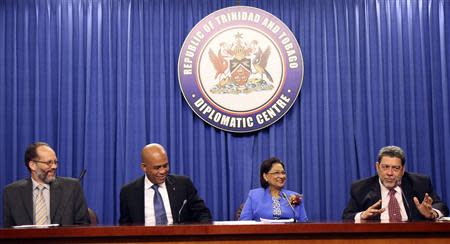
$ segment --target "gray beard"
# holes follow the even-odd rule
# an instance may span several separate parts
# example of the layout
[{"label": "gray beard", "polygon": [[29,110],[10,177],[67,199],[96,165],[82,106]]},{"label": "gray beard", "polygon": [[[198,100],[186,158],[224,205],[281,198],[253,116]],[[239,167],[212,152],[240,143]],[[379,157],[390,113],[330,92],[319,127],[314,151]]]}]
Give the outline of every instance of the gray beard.
[{"label": "gray beard", "polygon": [[[48,174],[50,171],[44,172],[46,171],[44,171],[39,168],[36,171],[37,177],[41,180],[47,184],[49,184],[55,180],[55,177],[49,177]],[[56,174],[55,175],[56,177]]]}]

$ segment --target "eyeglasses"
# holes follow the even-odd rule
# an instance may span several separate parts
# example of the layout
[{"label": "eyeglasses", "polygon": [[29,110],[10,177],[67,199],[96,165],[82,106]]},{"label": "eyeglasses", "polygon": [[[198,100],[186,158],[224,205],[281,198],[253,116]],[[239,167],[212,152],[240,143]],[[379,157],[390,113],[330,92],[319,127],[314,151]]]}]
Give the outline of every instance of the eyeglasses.
[{"label": "eyeglasses", "polygon": [[277,171],[275,172],[268,172],[268,174],[276,176],[285,176],[287,174],[286,171]]},{"label": "eyeglasses", "polygon": [[55,160],[54,161],[50,160],[51,161],[46,161],[32,160],[33,162],[46,164],[49,168],[50,167],[53,165],[57,166],[59,163],[59,161]]},{"label": "eyeglasses", "polygon": [[395,166],[393,165],[380,164],[380,166],[381,170],[385,171],[389,171],[389,169],[392,169],[393,172],[400,172],[402,168],[402,166],[396,165]]}]

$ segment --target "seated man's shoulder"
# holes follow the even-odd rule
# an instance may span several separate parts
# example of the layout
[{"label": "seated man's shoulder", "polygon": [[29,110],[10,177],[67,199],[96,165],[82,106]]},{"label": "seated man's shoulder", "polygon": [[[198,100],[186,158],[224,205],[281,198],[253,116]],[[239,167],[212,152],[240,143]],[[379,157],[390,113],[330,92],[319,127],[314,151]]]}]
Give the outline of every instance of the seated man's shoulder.
[{"label": "seated man's shoulder", "polygon": [[74,178],[66,177],[57,177],[55,181],[50,185],[52,185],[51,187],[55,186],[55,184],[64,189],[77,189],[81,188],[81,185],[79,180]]},{"label": "seated man's shoulder", "polygon": [[141,176],[136,179],[132,180],[133,181],[127,183],[120,188],[123,190],[125,190],[135,188],[139,186],[140,185],[144,186],[144,176]]},{"label": "seated man's shoulder", "polygon": [[412,181],[413,182],[420,182],[429,181],[430,179],[430,177],[426,175],[417,173],[405,172],[404,176],[403,177],[408,179]]},{"label": "seated man's shoulder", "polygon": [[360,189],[367,190],[367,188],[375,184],[378,184],[379,180],[378,176],[373,176],[361,179],[360,179],[353,181],[351,185],[352,189]]},{"label": "seated man's shoulder", "polygon": [[70,185],[76,185],[80,184],[80,181],[77,179],[69,177],[59,177],[58,175],[57,180],[57,182],[60,183]]},{"label": "seated man's shoulder", "polygon": [[58,176],[57,179],[57,180],[65,183],[76,184],[74,183],[79,183],[79,180],[75,178],[67,177],[62,177]]},{"label": "seated man's shoulder", "polygon": [[178,181],[182,182],[191,181],[190,177],[182,175],[176,175],[172,174],[168,176],[169,181],[172,180]]},{"label": "seated man's shoulder", "polygon": [[11,183],[5,186],[5,191],[7,190],[11,190],[16,189],[20,187],[27,186],[25,185],[31,184],[31,180],[29,179],[20,179],[22,180],[18,180]]}]

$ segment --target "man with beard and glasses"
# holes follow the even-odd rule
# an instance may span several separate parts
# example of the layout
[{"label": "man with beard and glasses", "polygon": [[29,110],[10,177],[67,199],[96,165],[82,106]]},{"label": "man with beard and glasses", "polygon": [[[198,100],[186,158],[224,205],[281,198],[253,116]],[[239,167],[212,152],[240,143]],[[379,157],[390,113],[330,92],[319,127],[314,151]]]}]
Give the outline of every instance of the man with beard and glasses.
[{"label": "man with beard and glasses", "polygon": [[87,206],[81,186],[77,179],[61,177],[56,177],[56,171],[59,163],[54,151],[47,143],[41,142],[37,142],[28,146],[25,153],[25,165],[29,171],[32,177],[14,182],[5,187],[3,194],[3,223],[5,227],[24,225],[46,225],[50,224],[71,225],[89,224],[89,219]]},{"label": "man with beard and glasses", "polygon": [[418,174],[405,172],[405,155],[402,149],[396,146],[388,146],[382,148],[379,152],[376,164],[377,175],[354,182],[351,187],[351,195],[350,200],[346,208],[343,212],[342,218],[346,220],[353,220],[357,222],[364,220],[379,220],[389,222],[409,221],[418,220],[434,220],[443,216],[447,216],[449,212],[447,205],[441,201],[439,197],[434,190],[429,177]]},{"label": "man with beard and glasses", "polygon": [[169,174],[169,164],[167,155],[165,149],[160,145],[155,143],[144,146],[141,155],[141,168],[145,175],[122,187],[120,194],[120,224],[157,225],[168,225],[176,223],[199,222],[210,222],[212,219],[210,211],[205,205],[204,201],[198,196],[197,191],[192,182],[188,177]]}]

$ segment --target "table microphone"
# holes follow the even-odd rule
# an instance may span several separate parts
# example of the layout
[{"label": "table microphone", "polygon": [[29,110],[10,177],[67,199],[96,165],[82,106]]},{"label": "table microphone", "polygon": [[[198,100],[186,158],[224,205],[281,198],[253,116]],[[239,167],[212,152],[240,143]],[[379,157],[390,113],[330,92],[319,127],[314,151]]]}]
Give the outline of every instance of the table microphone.
[{"label": "table microphone", "polygon": [[178,223],[181,223],[181,213],[183,209],[187,202],[186,198],[183,202],[181,207],[178,213]]},{"label": "table microphone", "polygon": [[412,216],[411,209],[409,205],[408,200],[405,195],[403,190],[401,186],[401,180],[399,180],[395,183],[398,184],[396,185],[400,187],[403,200],[406,204],[408,219],[408,221],[411,221]]},{"label": "table microphone", "polygon": [[295,209],[294,208],[291,204],[288,198],[287,197],[286,193],[282,192],[282,195],[284,199],[288,202],[288,204],[293,212],[294,216],[294,223],[295,223],[297,222]]},{"label": "table microphone", "polygon": [[78,178],[79,182],[83,182],[82,181],[87,171],[86,167],[85,169],[82,170],[79,177]]}]

